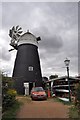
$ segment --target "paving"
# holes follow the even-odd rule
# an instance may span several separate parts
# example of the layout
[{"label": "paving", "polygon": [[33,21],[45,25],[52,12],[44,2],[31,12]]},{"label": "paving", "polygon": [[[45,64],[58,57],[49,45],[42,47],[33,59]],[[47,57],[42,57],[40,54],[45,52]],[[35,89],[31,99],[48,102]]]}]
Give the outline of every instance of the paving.
[{"label": "paving", "polygon": [[34,101],[30,100],[30,102],[28,99],[28,103],[26,99],[24,102],[24,106],[23,104],[18,112],[17,117],[18,118],[68,118],[68,114],[69,110],[68,108],[70,108],[66,105],[63,105],[63,104],[59,102],[56,102],[52,99],[48,99],[50,100],[40,101]]}]

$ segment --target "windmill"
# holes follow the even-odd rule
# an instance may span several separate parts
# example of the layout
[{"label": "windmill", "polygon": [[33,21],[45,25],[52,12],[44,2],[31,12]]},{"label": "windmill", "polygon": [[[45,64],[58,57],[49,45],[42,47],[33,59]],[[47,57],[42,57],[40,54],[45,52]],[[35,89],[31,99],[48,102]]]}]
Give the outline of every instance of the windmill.
[{"label": "windmill", "polygon": [[14,82],[13,88],[16,89],[17,93],[20,94],[24,94],[25,92],[24,85],[27,84],[28,86],[28,94],[29,94],[33,86],[37,86],[38,87],[42,86],[42,76],[40,62],[38,51],[38,44],[41,39],[40,37],[36,37],[36,36],[29,32],[29,30],[23,34],[21,33],[23,32],[21,27],[17,26],[15,27],[13,26],[11,30],[10,28],[9,35],[11,37],[11,41],[10,44],[14,49],[8,50],[11,51],[15,49],[16,49],[17,50],[14,66],[13,71],[12,78]]},{"label": "windmill", "polygon": [[10,49],[9,52],[15,49],[17,49],[17,44],[22,32],[23,32],[21,26],[20,28],[18,24],[15,28],[15,26],[11,27],[13,28],[9,30],[9,36],[12,38],[11,41],[10,45],[13,47],[14,47],[14,49]]}]

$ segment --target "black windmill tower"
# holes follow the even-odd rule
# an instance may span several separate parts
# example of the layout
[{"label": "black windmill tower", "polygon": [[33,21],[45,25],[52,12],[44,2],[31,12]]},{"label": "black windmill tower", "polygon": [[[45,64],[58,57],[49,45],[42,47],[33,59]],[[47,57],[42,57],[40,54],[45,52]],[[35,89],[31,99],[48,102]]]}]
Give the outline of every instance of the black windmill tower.
[{"label": "black windmill tower", "polygon": [[8,50],[11,51],[15,49],[18,51],[17,52],[17,53],[14,66],[13,73],[12,77],[14,82],[14,87],[17,91],[20,94],[24,94],[24,83],[29,83],[29,88],[31,91],[31,87],[32,87],[34,83],[36,87],[37,86],[42,86],[42,77],[41,72],[40,61],[38,53],[38,41],[42,40],[39,38],[41,37],[35,37],[31,32],[30,34],[29,29],[26,33],[22,34],[22,32],[23,32],[21,27],[17,26],[15,27],[13,26],[11,30],[10,28],[9,35],[11,38],[11,42],[10,44],[14,49]]}]

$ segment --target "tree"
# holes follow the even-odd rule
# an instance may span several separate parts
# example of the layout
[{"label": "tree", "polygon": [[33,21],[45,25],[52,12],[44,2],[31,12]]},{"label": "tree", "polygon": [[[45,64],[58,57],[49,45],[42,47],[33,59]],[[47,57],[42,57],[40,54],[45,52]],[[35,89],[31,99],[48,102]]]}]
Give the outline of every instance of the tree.
[{"label": "tree", "polygon": [[48,81],[48,78],[46,77],[42,77],[42,79],[44,82]]},{"label": "tree", "polygon": [[49,78],[50,79],[58,78],[58,75],[54,74],[56,75],[50,75]]},{"label": "tree", "polygon": [[42,84],[44,89],[46,90],[46,83],[48,80],[48,78],[46,77],[42,77],[43,84]]}]

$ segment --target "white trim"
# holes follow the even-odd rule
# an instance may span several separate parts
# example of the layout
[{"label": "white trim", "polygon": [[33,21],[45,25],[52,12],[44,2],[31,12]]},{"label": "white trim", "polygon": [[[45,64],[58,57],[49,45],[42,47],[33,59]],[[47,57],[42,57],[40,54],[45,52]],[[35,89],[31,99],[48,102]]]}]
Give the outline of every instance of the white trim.
[{"label": "white trim", "polygon": [[33,40],[29,40],[25,39],[26,40],[21,40],[18,42],[18,46],[24,44],[32,44],[38,46],[38,42]]},{"label": "white trim", "polygon": [[[55,85],[54,88],[59,87],[66,87],[70,85]],[[73,86],[75,85],[71,85],[69,86]]]},{"label": "white trim", "polygon": [[60,99],[64,101],[69,102],[69,99],[68,98],[64,98],[58,97]]},{"label": "white trim", "polygon": [[69,91],[70,90],[60,89],[56,89],[56,91],[60,92],[64,92],[68,93]]}]

